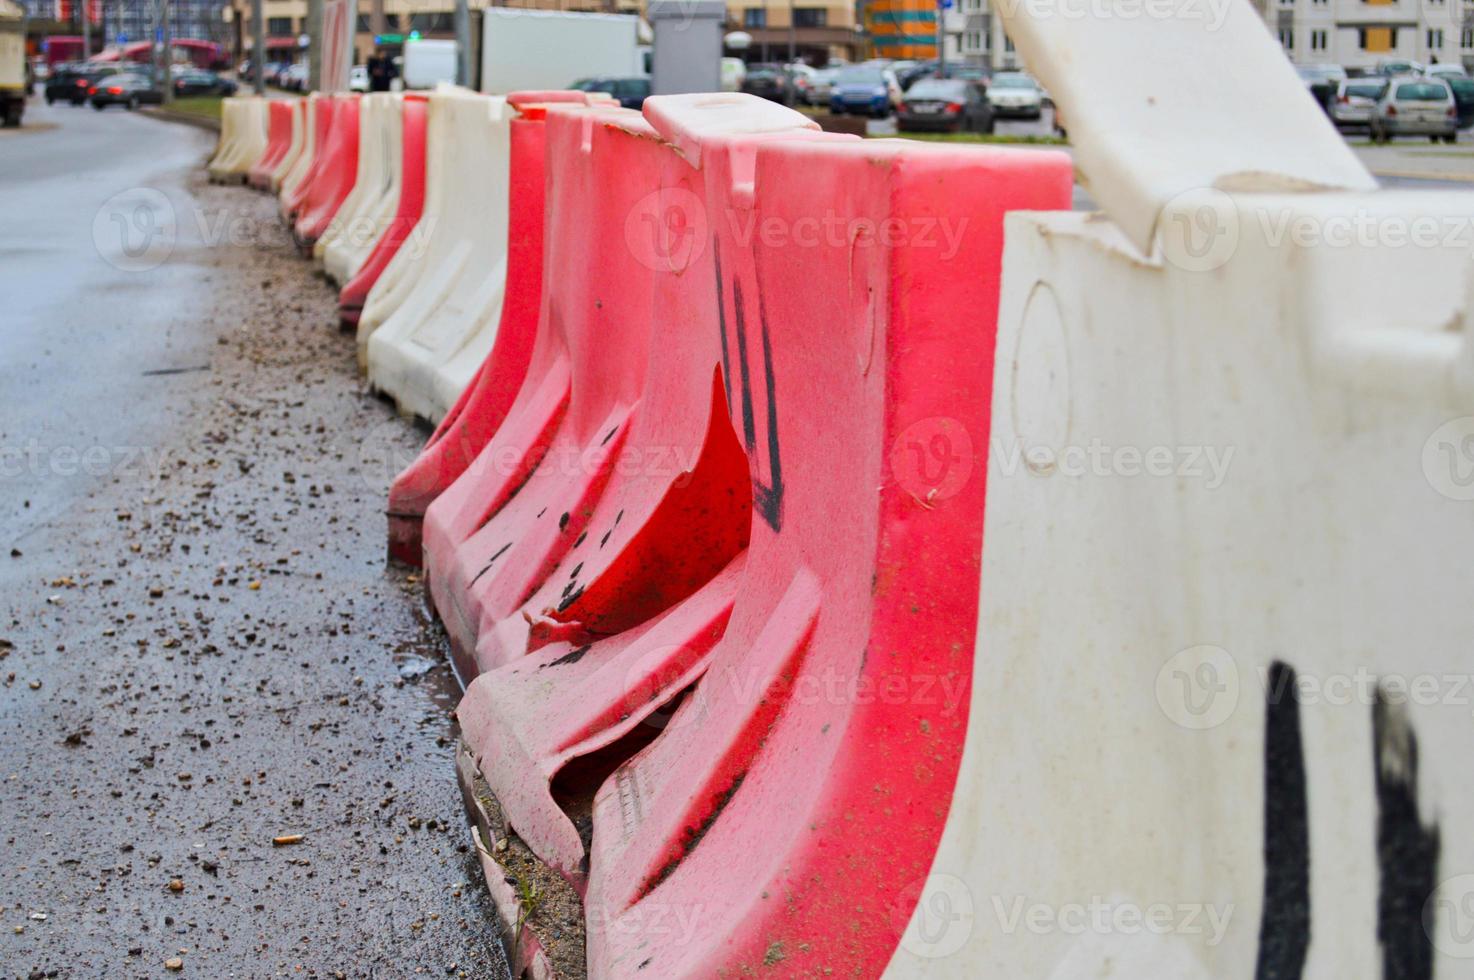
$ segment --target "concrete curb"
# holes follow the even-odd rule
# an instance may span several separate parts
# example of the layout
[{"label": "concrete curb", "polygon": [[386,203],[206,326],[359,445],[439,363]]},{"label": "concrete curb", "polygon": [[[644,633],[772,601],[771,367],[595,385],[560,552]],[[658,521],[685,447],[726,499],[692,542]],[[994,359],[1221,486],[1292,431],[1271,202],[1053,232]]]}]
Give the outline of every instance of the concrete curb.
[{"label": "concrete curb", "polygon": [[[459,741],[456,755],[456,772],[467,814],[472,824],[472,842],[476,849],[485,881],[497,915],[497,924],[514,980],[582,980],[583,972],[576,968],[559,970],[538,933],[540,924],[536,908],[529,910],[522,902],[515,873],[501,863],[512,850],[531,853],[505,822],[497,802],[464,741]],[[583,954],[583,935],[577,935],[577,956],[581,961]],[[554,874],[544,866],[540,866],[549,875]]]},{"label": "concrete curb", "polygon": [[164,108],[155,107],[153,108],[139,108],[139,112],[144,115],[161,120],[194,126],[198,128],[217,133],[221,132],[221,122],[217,119],[211,119],[191,114],[172,111]]},{"label": "concrete curb", "polygon": [[1442,181],[1466,183],[1474,183],[1474,175],[1466,172],[1442,171],[1427,171],[1388,169],[1379,168],[1372,171],[1374,176],[1381,178],[1411,179],[1433,181]]}]

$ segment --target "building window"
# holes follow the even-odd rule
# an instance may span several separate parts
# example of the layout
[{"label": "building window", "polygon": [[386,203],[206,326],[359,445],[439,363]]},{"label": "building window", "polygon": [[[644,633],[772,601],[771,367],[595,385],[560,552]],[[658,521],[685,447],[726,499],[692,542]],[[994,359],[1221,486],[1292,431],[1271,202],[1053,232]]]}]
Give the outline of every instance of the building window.
[{"label": "building window", "polygon": [[1290,51],[1294,51],[1294,29],[1282,28],[1278,32],[1279,40],[1285,50]]},{"label": "building window", "polygon": [[1390,27],[1364,27],[1359,29],[1359,41],[1361,50],[1371,53],[1390,53],[1396,48],[1396,28]]},{"label": "building window", "polygon": [[747,28],[754,28],[761,29],[766,27],[766,10],[759,8],[746,8],[743,13],[743,26]]},{"label": "building window", "polygon": [[983,35],[981,31],[968,31],[963,33],[963,51],[966,53],[979,53],[984,50],[982,41]]},{"label": "building window", "polygon": [[1312,51],[1325,51],[1328,46],[1328,38],[1327,31],[1323,30],[1312,30],[1310,33],[1310,46]]},{"label": "building window", "polygon": [[1461,47],[1466,50],[1474,50],[1474,28],[1464,28],[1461,34]]},{"label": "building window", "polygon": [[819,28],[827,26],[827,8],[794,8],[794,22],[796,28]]},{"label": "building window", "polygon": [[431,33],[454,32],[454,15],[450,12],[435,12],[431,13],[412,14],[410,18],[410,31],[418,31],[424,34]]},{"label": "building window", "polygon": [[292,18],[288,17],[271,17],[267,19],[267,34],[274,36],[289,36],[293,34],[292,22]]}]

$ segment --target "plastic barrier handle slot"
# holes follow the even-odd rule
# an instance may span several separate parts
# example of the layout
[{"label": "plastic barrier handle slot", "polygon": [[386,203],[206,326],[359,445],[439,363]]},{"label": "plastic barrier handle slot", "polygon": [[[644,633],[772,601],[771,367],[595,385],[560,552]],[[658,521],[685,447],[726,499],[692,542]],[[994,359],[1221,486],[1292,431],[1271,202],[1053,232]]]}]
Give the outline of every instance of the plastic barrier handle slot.
[{"label": "plastic barrier handle slot", "polygon": [[1062,17],[1054,4],[1008,3],[998,13],[1023,60],[1051,94],[1074,145],[1076,168],[1094,197],[1143,254],[1149,254],[1162,208],[1180,194],[1211,189],[1226,192],[1269,191],[1374,190],[1378,185],[1306,90],[1252,3],[1169,0],[1146,17],[1123,16]]},{"label": "plastic barrier handle slot", "polygon": [[1445,330],[1432,332],[1385,325],[1349,327],[1324,316],[1314,329],[1317,364],[1355,390],[1406,398],[1432,399],[1439,406],[1474,415],[1474,349],[1468,340],[1474,328],[1474,260],[1466,263],[1463,311],[1453,313]]}]

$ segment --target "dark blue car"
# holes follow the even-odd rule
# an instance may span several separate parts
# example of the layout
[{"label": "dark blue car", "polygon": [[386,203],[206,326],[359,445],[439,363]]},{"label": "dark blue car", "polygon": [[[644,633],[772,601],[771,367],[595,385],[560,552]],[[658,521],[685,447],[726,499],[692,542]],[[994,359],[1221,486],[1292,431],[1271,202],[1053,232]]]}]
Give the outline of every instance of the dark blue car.
[{"label": "dark blue car", "polygon": [[830,109],[833,114],[855,113],[882,118],[891,114],[894,103],[894,82],[883,69],[875,66],[860,65],[844,68],[835,79],[831,88]]}]

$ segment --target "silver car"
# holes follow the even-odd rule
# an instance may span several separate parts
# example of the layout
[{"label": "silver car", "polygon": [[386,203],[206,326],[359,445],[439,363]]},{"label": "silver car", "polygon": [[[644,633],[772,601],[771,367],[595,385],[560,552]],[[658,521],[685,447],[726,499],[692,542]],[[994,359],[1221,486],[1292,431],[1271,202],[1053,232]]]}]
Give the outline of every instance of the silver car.
[{"label": "silver car", "polygon": [[1332,120],[1340,129],[1369,127],[1373,112],[1388,85],[1384,79],[1374,78],[1349,79],[1340,82],[1329,108]]},{"label": "silver car", "polygon": [[834,82],[840,71],[840,67],[826,67],[814,71],[808,86],[802,93],[805,101],[811,106],[828,107]]},{"label": "silver car", "polygon": [[1372,112],[1369,123],[1373,141],[1385,143],[1400,135],[1426,135],[1434,142],[1441,139],[1449,143],[1456,142],[1458,119],[1456,106],[1450,87],[1442,80],[1417,76],[1391,78]]},{"label": "silver car", "polygon": [[987,97],[996,116],[1009,116],[1030,119],[1038,119],[1042,116],[1043,92],[1031,77],[1022,73],[1007,72],[994,75],[987,87]]}]

